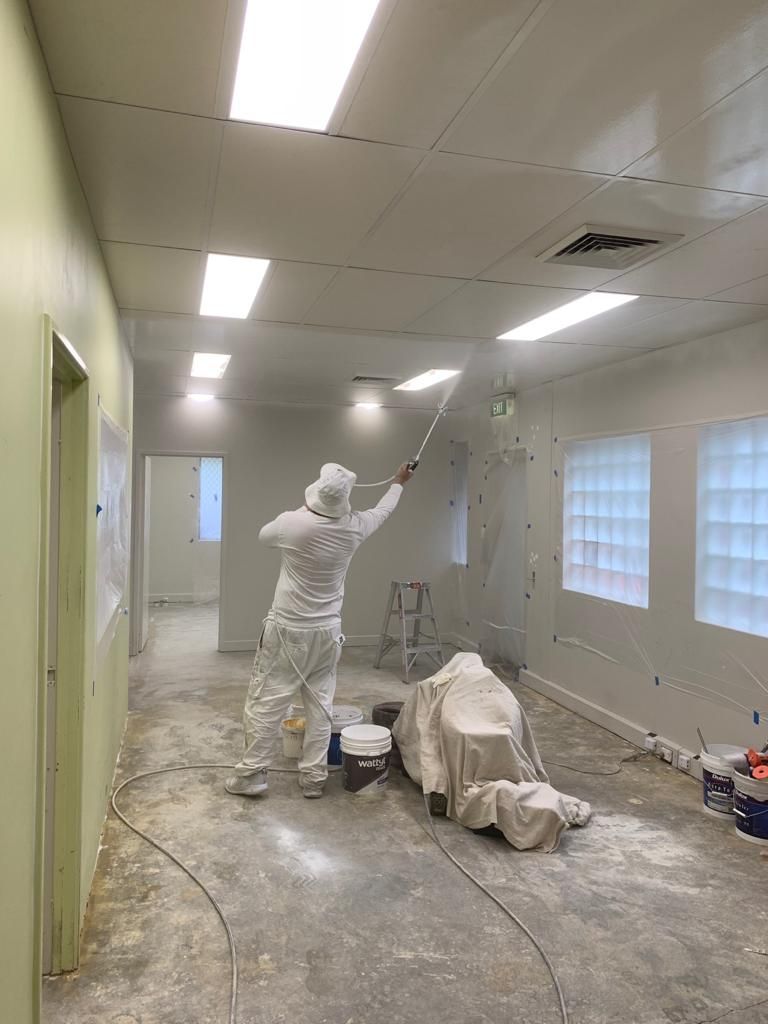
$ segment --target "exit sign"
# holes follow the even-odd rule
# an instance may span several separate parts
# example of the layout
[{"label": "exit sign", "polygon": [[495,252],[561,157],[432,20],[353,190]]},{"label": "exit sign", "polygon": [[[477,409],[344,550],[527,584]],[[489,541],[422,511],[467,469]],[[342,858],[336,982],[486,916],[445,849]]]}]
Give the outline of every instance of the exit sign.
[{"label": "exit sign", "polygon": [[505,396],[493,400],[491,404],[491,418],[500,417],[504,417],[512,415],[514,410],[514,400],[510,397]]}]

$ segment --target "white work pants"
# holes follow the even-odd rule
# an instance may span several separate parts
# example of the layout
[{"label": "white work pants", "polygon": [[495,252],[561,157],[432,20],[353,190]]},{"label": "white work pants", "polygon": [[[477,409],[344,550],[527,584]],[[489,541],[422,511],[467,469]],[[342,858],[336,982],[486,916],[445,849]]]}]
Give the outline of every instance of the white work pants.
[{"label": "white work pants", "polygon": [[[301,777],[314,783],[323,783],[327,778],[327,754],[331,732],[331,722],[306,690],[310,689],[322,706],[331,714],[336,683],[336,670],[343,640],[338,630],[320,629],[299,630],[280,626],[281,640],[276,623],[267,619],[255,660],[244,710],[244,754],[235,768],[236,775],[247,776],[268,768],[272,762],[282,723],[292,702],[300,695],[306,723],[302,757],[298,760]],[[304,676],[305,684],[298,675],[296,669]]]}]

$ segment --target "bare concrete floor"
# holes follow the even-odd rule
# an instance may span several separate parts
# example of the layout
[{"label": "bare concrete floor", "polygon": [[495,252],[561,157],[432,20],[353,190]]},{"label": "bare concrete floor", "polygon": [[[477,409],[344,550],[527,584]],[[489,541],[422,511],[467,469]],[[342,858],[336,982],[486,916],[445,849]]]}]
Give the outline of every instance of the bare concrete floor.
[{"label": "bare concrete floor", "polygon": [[[332,777],[323,801],[304,801],[292,775],[273,775],[269,797],[253,801],[225,794],[222,770],[195,770],[137,782],[123,795],[122,809],[201,874],[230,917],[240,954],[239,1024],[554,1024],[560,1019],[548,974],[525,936],[452,866],[426,834],[421,794],[407,779],[396,776],[384,798],[369,804],[343,793],[339,776]],[[570,831],[555,854],[519,853],[499,839],[481,838],[444,819],[437,824],[448,847],[538,934],[559,970],[573,1024],[768,1023],[768,958],[744,952],[744,946],[768,947],[768,858],[701,813],[699,786],[655,759],[644,758],[607,779],[551,768],[554,785],[591,801],[596,815],[586,829]],[[215,1024],[228,1020],[229,965],[224,931],[202,894],[172,864],[109,816],[89,906],[79,973],[44,983],[45,1021],[50,1024]],[[132,665],[131,710],[117,779],[173,763],[234,761],[239,752],[241,711],[252,656],[216,653],[214,609],[156,609],[149,648]],[[529,714],[542,755],[586,769],[608,770],[634,748],[523,687],[514,689]],[[344,652],[337,700],[364,707],[408,693],[394,671],[373,671],[370,648]]]}]

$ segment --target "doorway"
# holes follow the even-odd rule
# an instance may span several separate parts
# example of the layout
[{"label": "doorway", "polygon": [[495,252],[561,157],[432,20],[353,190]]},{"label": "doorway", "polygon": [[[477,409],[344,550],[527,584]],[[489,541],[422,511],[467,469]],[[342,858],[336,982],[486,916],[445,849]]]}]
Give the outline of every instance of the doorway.
[{"label": "doorway", "polygon": [[137,457],[134,511],[134,589],[132,597],[132,654],[140,653],[148,641],[150,621],[159,621],[164,610],[173,612],[174,616],[195,615],[202,629],[211,631],[212,647],[217,648],[220,629],[221,563],[223,520],[224,457],[217,454],[194,455],[153,453]]},{"label": "doorway", "polygon": [[82,721],[81,708],[85,674],[85,577],[88,494],[87,477],[89,450],[87,368],[69,342],[57,332],[47,317],[44,334],[44,388],[43,479],[41,535],[39,666],[39,828],[38,859],[39,869],[40,973],[53,974],[77,968],[79,952],[80,898]]},{"label": "doorway", "polygon": [[483,519],[482,570],[483,574],[481,647],[483,655],[490,663],[497,662],[510,666],[516,670],[525,664],[526,636],[526,607],[527,471],[528,457],[525,448],[516,447],[501,453],[489,453],[483,497]]}]

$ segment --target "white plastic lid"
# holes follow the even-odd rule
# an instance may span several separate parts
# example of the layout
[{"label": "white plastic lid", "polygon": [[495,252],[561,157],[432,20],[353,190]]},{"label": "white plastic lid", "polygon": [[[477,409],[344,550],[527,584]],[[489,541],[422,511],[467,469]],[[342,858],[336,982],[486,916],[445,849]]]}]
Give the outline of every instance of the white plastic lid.
[{"label": "white plastic lid", "polygon": [[381,726],[365,724],[351,725],[343,729],[341,734],[342,738],[358,743],[379,743],[389,739],[391,733],[388,728]]}]

